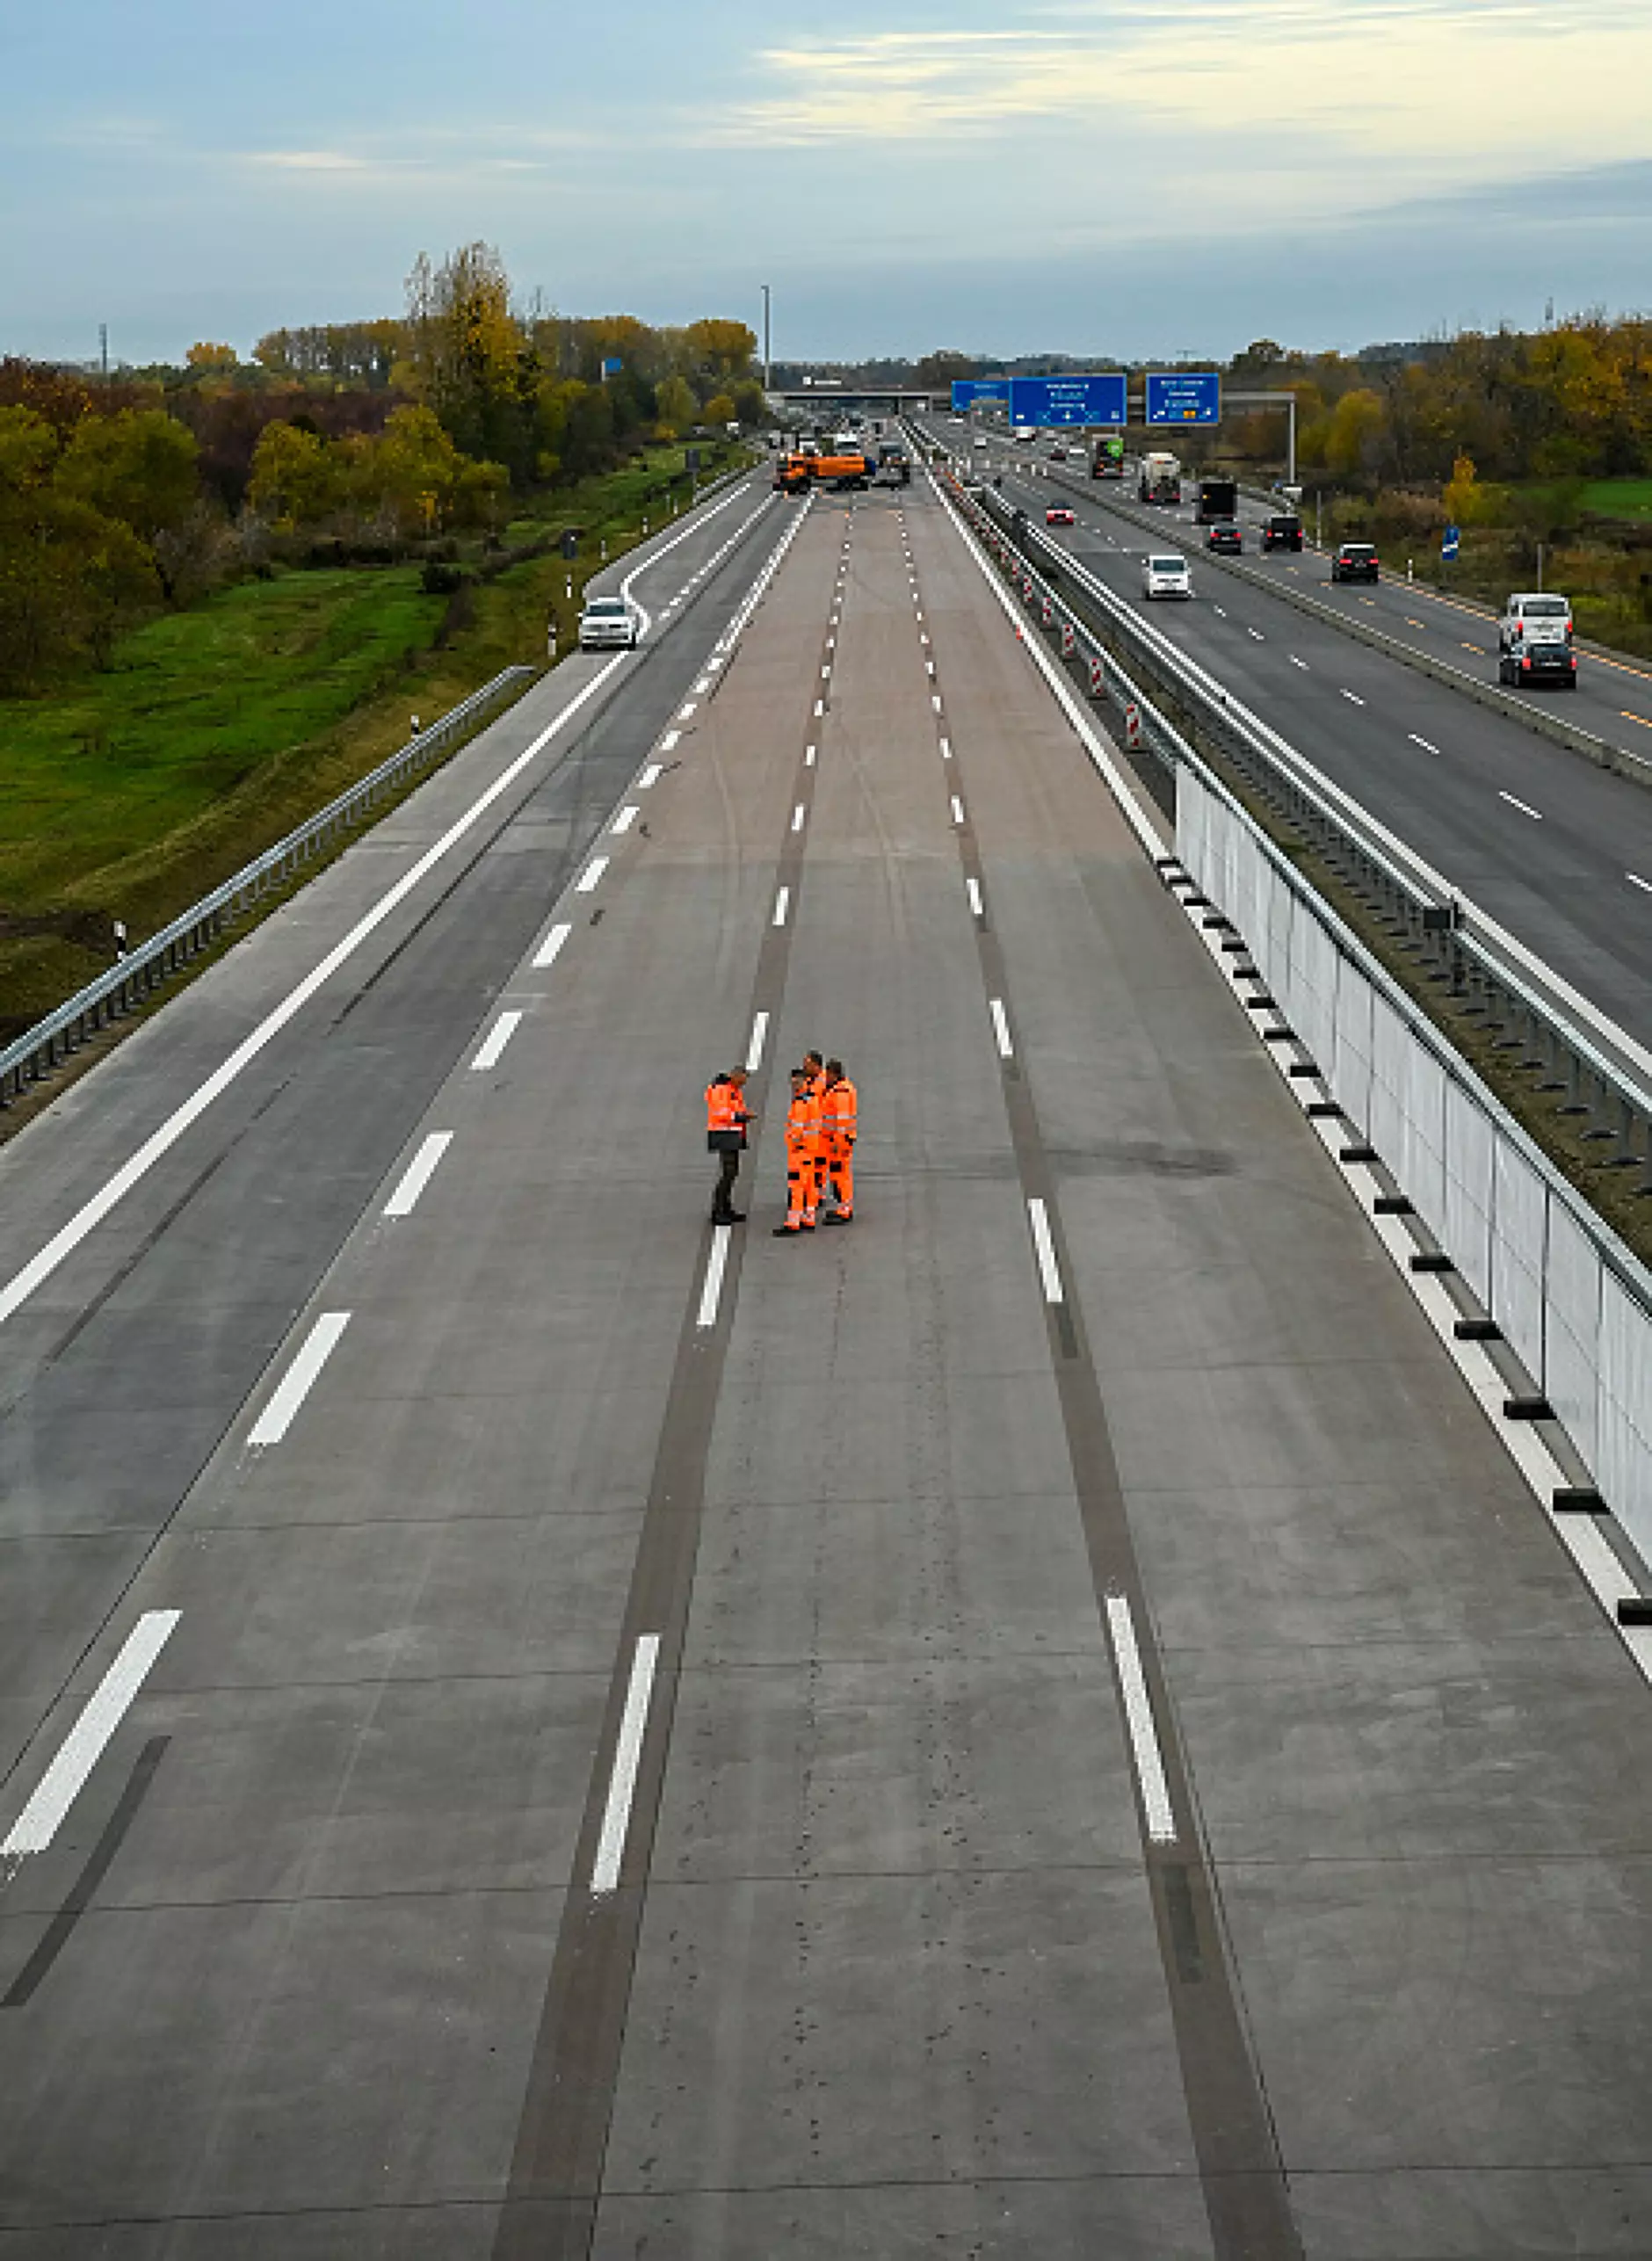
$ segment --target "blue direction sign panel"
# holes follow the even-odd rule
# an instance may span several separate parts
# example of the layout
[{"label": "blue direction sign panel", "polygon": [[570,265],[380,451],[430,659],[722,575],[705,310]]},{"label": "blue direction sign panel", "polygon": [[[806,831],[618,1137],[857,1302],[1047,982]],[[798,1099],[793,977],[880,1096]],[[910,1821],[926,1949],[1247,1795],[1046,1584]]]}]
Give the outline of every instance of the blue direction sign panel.
[{"label": "blue direction sign panel", "polygon": [[954,412],[965,413],[976,399],[1008,400],[1011,382],[1008,378],[980,380],[953,380],[952,387],[952,405]]},{"label": "blue direction sign panel", "polygon": [[1460,529],[1454,525],[1445,529],[1442,543],[1442,558],[1446,561],[1453,560],[1458,556],[1460,548]]},{"label": "blue direction sign panel", "polygon": [[1122,371],[1071,376],[1013,379],[1008,390],[1011,424],[1040,427],[1123,425],[1127,419],[1127,378]]},{"label": "blue direction sign panel", "polygon": [[1221,379],[1218,372],[1148,373],[1146,378],[1145,421],[1148,424],[1214,424],[1221,420]]}]

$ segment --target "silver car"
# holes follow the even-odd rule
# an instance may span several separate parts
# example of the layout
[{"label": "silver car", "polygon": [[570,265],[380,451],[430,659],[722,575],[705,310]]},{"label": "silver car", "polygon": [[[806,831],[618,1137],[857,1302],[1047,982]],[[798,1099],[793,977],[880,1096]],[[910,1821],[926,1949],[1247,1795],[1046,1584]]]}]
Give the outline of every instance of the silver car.
[{"label": "silver car", "polygon": [[1192,598],[1193,592],[1190,566],[1185,557],[1179,555],[1149,555],[1143,560],[1142,593],[1148,598]]},{"label": "silver car", "polygon": [[587,599],[578,624],[578,642],[580,649],[635,649],[640,638],[640,618],[635,607],[621,596],[605,596]]}]

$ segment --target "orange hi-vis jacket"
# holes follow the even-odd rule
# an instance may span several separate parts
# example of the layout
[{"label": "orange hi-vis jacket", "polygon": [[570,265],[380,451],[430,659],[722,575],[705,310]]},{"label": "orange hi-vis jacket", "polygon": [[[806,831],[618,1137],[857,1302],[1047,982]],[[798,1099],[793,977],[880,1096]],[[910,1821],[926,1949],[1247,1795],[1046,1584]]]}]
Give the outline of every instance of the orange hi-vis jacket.
[{"label": "orange hi-vis jacket", "polygon": [[827,1088],[821,1101],[822,1141],[829,1153],[845,1154],[854,1142],[858,1133],[858,1092],[855,1085],[846,1076]]},{"label": "orange hi-vis jacket", "polygon": [[750,1118],[741,1093],[735,1085],[719,1077],[708,1086],[706,1093],[708,1134],[733,1132],[743,1133]]},{"label": "orange hi-vis jacket", "polygon": [[820,1149],[822,1120],[820,1101],[810,1090],[793,1096],[789,1104],[786,1124],[786,1139],[788,1164],[793,1168],[813,1163]]}]

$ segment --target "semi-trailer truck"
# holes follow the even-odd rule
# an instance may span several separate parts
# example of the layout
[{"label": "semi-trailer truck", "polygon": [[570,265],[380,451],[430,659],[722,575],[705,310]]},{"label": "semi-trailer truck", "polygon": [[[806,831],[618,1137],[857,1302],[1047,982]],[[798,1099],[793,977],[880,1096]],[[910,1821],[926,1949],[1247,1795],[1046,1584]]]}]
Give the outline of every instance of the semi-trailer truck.
[{"label": "semi-trailer truck", "polygon": [[1121,433],[1103,433],[1097,438],[1091,465],[1092,479],[1122,479],[1125,475],[1125,440]]},{"label": "semi-trailer truck", "polygon": [[1159,450],[1146,453],[1142,459],[1138,487],[1139,499],[1143,503],[1179,504],[1182,498],[1181,468],[1178,460],[1173,455]]},{"label": "semi-trailer truck", "polygon": [[1235,520],[1238,515],[1238,485],[1234,479],[1216,477],[1199,481],[1195,505],[1195,522],[1203,525]]}]

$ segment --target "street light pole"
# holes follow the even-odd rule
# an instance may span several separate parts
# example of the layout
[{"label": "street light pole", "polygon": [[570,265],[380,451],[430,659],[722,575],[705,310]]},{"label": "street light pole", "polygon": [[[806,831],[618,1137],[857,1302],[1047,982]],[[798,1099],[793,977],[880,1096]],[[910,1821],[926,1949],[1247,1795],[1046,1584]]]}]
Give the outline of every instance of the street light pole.
[{"label": "street light pole", "polygon": [[764,387],[765,392],[772,388],[771,328],[771,286],[765,283],[761,286],[763,302]]}]

